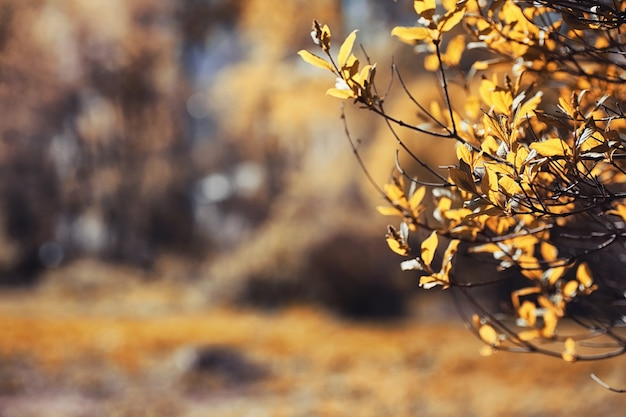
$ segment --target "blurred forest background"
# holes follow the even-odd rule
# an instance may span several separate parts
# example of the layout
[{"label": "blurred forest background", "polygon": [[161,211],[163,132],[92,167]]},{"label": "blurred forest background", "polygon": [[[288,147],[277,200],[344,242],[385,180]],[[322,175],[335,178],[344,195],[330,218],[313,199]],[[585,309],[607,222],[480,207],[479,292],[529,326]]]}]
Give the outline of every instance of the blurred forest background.
[{"label": "blurred forest background", "polygon": [[[577,369],[549,359],[521,359],[511,366],[509,356],[477,358],[478,344],[454,317],[453,306],[434,293],[427,300],[418,292],[415,277],[398,272],[397,257],[388,251],[384,238],[386,220],[373,210],[381,202],[360,171],[345,137],[338,100],[323,95],[334,80],[299,59],[295,51],[313,48],[309,30],[313,17],[330,25],[337,42],[354,28],[361,28],[358,39],[381,64],[399,45],[388,36],[392,25],[413,24],[412,1],[364,0],[272,1],[268,0],[0,0],[0,416],[159,415],[315,416],[330,415],[438,415],[442,416],[557,415],[573,411],[609,412],[625,401],[593,384],[587,375],[597,368],[614,383],[626,382],[613,363]],[[385,183],[394,164],[394,145],[379,122],[346,107],[352,136],[362,139],[360,152],[376,180]],[[593,391],[593,401],[555,401],[555,391],[581,389]],[[433,163],[445,163],[441,149],[426,141],[419,144]],[[422,96],[439,96],[432,78],[409,80],[421,87]],[[513,380],[529,391],[522,394],[511,384],[509,393],[500,392]],[[396,56],[396,63],[409,62],[415,57]]]},{"label": "blurred forest background", "polygon": [[[319,286],[345,285],[353,292],[352,284],[331,283],[336,276],[347,275],[402,299],[388,279],[387,256],[379,237],[384,230],[373,225],[373,205],[364,201],[372,191],[359,188],[360,173],[350,154],[340,120],[339,102],[323,95],[326,78],[301,62],[294,52],[312,45],[308,32],[313,16],[341,27],[367,27],[370,38],[386,32],[386,19],[398,19],[408,5],[323,1],[305,7],[298,1],[284,3],[278,13],[265,1],[199,1],[149,1],[116,2],[66,1],[3,2],[1,8],[2,126],[0,227],[2,284],[25,285],[45,280],[46,274],[88,258],[106,264],[121,264],[160,276],[162,268],[183,268],[178,276],[203,281],[207,293],[227,291],[229,296],[257,297],[253,302],[276,303],[284,296],[304,296],[314,291],[331,303],[340,288],[312,288],[313,280],[300,280],[304,275],[334,276]],[[345,306],[358,314],[385,314],[403,304],[399,299],[379,307],[379,289],[374,289],[368,301],[340,300],[363,305]],[[381,166],[389,170],[392,155],[383,155]]]}]

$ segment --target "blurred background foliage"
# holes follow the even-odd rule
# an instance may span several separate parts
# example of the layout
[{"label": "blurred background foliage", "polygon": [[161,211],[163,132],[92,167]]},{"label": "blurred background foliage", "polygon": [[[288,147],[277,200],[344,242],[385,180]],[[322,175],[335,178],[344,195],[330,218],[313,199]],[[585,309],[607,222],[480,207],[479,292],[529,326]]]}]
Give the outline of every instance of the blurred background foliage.
[{"label": "blurred background foliage", "polygon": [[[385,227],[374,211],[374,193],[365,184],[344,137],[338,102],[320,93],[326,80],[299,60],[294,52],[311,44],[307,29],[314,16],[346,32],[360,26],[370,54],[389,49],[389,22],[405,22],[412,4],[351,1],[284,2],[279,9],[269,0],[102,1],[84,0],[1,0],[0,5],[0,104],[3,116],[0,125],[0,280],[3,285],[26,285],[45,281],[51,272],[90,258],[106,265],[121,264],[144,271],[146,276],[159,277],[169,271],[213,301],[241,301],[269,307],[297,300],[321,302],[339,312],[357,316],[391,316],[402,314],[413,283],[395,275],[396,268],[380,237]],[[369,133],[362,149],[371,169],[383,183],[393,165],[393,153],[382,149],[384,142],[376,140],[376,123],[352,113],[353,134]],[[54,284],[74,286],[70,275],[56,279]]]}]

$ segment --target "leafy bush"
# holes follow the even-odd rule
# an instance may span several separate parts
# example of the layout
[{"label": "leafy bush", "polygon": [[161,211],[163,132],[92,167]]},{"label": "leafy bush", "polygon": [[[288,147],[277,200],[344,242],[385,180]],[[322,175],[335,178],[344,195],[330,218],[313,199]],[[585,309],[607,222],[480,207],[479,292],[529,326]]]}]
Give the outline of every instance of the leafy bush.
[{"label": "leafy bush", "polygon": [[[622,109],[626,94],[622,86],[626,78],[625,37],[621,30],[626,18],[626,4],[621,1],[584,1],[442,0],[414,0],[417,25],[394,27],[391,34],[424,56],[420,77],[431,71],[440,82],[441,100],[425,103],[407,85],[399,68],[392,64],[392,78],[383,92],[376,83],[377,66],[364,51],[365,64],[352,52],[357,31],[350,33],[334,55],[331,50],[331,30],[315,20],[311,37],[322,53],[298,52],[306,62],[331,72],[337,81],[327,94],[348,101],[381,117],[399,148],[416,164],[414,168],[398,162],[390,183],[381,187],[373,183],[388,204],[378,209],[382,214],[401,218],[399,226],[389,226],[386,237],[390,249],[404,258],[401,269],[420,273],[419,284],[425,288],[452,288],[472,330],[486,343],[485,355],[497,350],[544,353],[567,361],[604,359],[625,353],[626,341],[615,329],[625,318],[624,244],[626,213],[626,117]],[[411,142],[427,136],[456,143],[456,163],[445,167],[431,166],[411,150]],[[510,283],[508,308],[499,311],[475,296],[476,289]],[[387,112],[385,101],[397,90],[414,109],[415,120],[407,121]],[[493,280],[462,270],[463,259],[490,260],[498,272]],[[371,180],[354,141],[346,130],[358,161]],[[458,105],[457,95],[465,94],[463,105]],[[420,178],[411,173],[420,167]]]}]

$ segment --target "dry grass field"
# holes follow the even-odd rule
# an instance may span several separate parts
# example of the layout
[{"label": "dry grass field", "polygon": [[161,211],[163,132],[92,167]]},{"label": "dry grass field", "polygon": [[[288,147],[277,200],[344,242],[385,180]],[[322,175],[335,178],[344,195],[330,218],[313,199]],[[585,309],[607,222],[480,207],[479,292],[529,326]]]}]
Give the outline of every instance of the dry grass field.
[{"label": "dry grass field", "polygon": [[202,306],[192,288],[161,281],[138,285],[131,277],[109,277],[125,285],[96,288],[70,289],[44,283],[35,291],[6,290],[0,296],[0,417],[158,416],[242,416],[246,417],[351,416],[478,416],[619,416],[626,403],[626,397],[603,389],[588,377],[592,371],[619,387],[626,385],[622,359],[595,363],[570,363],[534,355],[497,354],[487,358],[479,356],[480,343],[462,327],[461,320],[441,313],[441,308],[418,298],[409,318],[385,322],[354,322],[311,307],[296,306],[272,311],[221,307],[210,309]]}]

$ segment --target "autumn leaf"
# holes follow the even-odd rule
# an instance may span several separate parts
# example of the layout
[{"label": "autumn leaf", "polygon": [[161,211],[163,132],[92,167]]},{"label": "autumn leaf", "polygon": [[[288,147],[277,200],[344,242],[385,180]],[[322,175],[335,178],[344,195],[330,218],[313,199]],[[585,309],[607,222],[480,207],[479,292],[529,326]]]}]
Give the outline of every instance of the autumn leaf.
[{"label": "autumn leaf", "polygon": [[318,56],[306,50],[299,50],[298,54],[305,62],[323,69],[327,69],[334,73],[335,71],[333,67],[330,63]]},{"label": "autumn leaf", "polygon": [[433,31],[427,28],[421,27],[407,27],[397,26],[392,30],[391,35],[397,37],[404,42],[411,44],[415,44],[415,41],[419,41],[433,38],[432,33]]},{"label": "autumn leaf", "polygon": [[479,327],[478,331],[480,337],[487,345],[494,347],[498,346],[500,341],[499,336],[495,329],[490,324],[484,324]]},{"label": "autumn leaf", "polygon": [[453,184],[463,190],[474,194],[478,194],[474,180],[472,176],[466,172],[460,169],[453,167],[449,167],[449,175],[451,180]]},{"label": "autumn leaf", "polygon": [[565,350],[563,351],[562,356],[563,360],[567,361],[568,362],[574,362],[577,360],[576,345],[575,341],[570,337],[568,337],[564,343]]},{"label": "autumn leaf", "polygon": [[399,232],[392,226],[388,226],[388,231],[386,235],[386,241],[390,249],[394,252],[400,255],[405,256],[409,254],[410,249],[408,243],[408,228],[405,223],[402,223]]},{"label": "autumn leaf", "polygon": [[461,22],[464,16],[465,12],[465,8],[460,8],[446,13],[441,21],[438,25],[438,30],[441,34],[449,31],[454,28],[457,24]]},{"label": "autumn leaf", "polygon": [[577,267],[576,278],[581,285],[584,289],[589,290],[593,289],[593,279],[591,269],[587,263],[582,263]]},{"label": "autumn leaf", "polygon": [[571,148],[566,142],[559,138],[551,138],[541,142],[535,142],[529,145],[531,149],[537,151],[538,154],[545,157],[568,156],[572,154]]},{"label": "autumn leaf", "polygon": [[436,0],[414,0],[414,9],[417,14],[423,18],[427,20],[431,20],[435,14],[436,6]]},{"label": "autumn leaf", "polygon": [[357,30],[355,30],[350,33],[341,46],[337,57],[337,61],[340,68],[344,68],[347,62],[352,50],[356,37]]},{"label": "autumn leaf", "polygon": [[420,256],[424,264],[430,266],[436,251],[438,243],[438,236],[436,232],[437,231],[433,231],[427,239],[422,242],[421,247],[421,254]]}]

